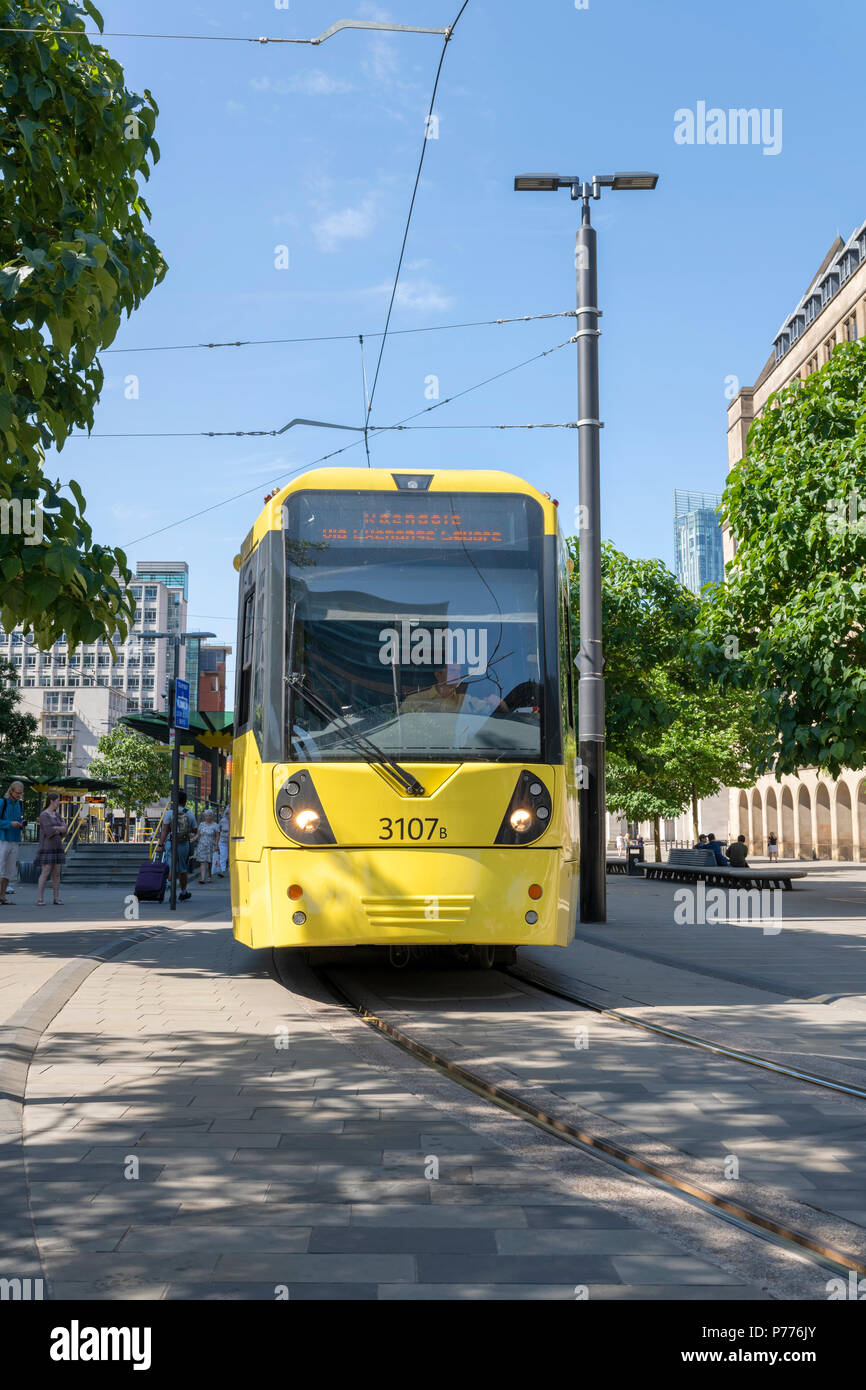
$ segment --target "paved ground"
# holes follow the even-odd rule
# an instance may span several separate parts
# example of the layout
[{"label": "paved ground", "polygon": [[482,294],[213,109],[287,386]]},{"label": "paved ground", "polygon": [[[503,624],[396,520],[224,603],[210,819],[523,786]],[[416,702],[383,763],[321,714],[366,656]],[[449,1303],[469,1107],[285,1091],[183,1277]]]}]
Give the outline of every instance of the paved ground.
[{"label": "paved ground", "polygon": [[[718,1223],[502,1115],[401,1054],[327,1000],[315,978],[298,965],[291,991],[269,977],[269,960],[232,942],[224,884],[198,891],[168,927],[168,912],[142,904],[141,921],[125,921],[117,895],[71,888],[57,919],[17,906],[0,919],[0,1016],[8,1112],[0,1131],[0,1222],[8,1276],[42,1271],[60,1298],[273,1298],[282,1287],[293,1298],[719,1298],[824,1297],[825,1274]],[[681,1147],[703,1165],[718,1164],[720,1145],[759,1179],[824,1209],[826,1221],[863,1220],[863,1108],[743,1080],[732,1063],[699,1061],[602,1019],[590,1019],[589,1047],[574,1048],[574,1011],[498,976],[427,975],[368,977],[415,1028],[432,1030],[440,1047],[465,1061],[475,1054],[528,1089],[593,1110],[652,1145]],[[828,1014],[840,1008],[728,979],[779,962],[781,971],[804,970],[804,941],[794,966],[746,945],[714,955],[665,924],[665,901],[630,897],[635,887],[655,893],[656,885],[624,885],[609,928],[595,928],[568,952],[531,953],[530,969],[562,969],[615,1001],[688,1012],[721,1027],[766,1027],[775,1009],[807,1007]],[[863,923],[850,911],[843,932],[808,923],[817,992],[833,977],[835,951],[862,947]],[[808,1018],[772,1022],[786,1047],[808,1034]],[[22,1144],[14,1142],[15,1096],[26,1075]],[[133,936],[139,939],[106,961],[82,953],[117,949]],[[848,1057],[841,1030],[836,1040],[840,1066]],[[717,960],[725,973],[721,983],[708,972]]]}]

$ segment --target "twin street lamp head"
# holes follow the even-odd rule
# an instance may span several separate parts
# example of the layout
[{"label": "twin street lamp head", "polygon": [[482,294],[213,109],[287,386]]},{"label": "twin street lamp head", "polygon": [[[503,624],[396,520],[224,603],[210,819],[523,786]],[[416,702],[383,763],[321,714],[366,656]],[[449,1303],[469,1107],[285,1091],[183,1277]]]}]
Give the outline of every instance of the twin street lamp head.
[{"label": "twin street lamp head", "polygon": [[[514,182],[514,191],[555,191],[566,186],[571,189],[573,197],[584,196],[599,197],[598,188],[609,187],[614,191],[635,190],[652,190],[656,187],[659,175],[648,172],[619,172],[612,175],[594,176],[590,185],[582,185],[579,176],[561,176],[557,174],[537,173],[516,176]],[[582,194],[582,187],[586,187],[587,192]]]}]

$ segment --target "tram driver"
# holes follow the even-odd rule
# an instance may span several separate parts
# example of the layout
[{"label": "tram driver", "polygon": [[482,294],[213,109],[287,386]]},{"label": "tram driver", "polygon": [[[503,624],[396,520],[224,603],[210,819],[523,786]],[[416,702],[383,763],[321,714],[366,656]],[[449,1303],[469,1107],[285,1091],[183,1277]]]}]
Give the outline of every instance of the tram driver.
[{"label": "tram driver", "polygon": [[400,713],[412,714],[427,713],[437,714],[450,713],[456,715],[462,713],[484,716],[489,715],[500,708],[501,700],[498,694],[479,696],[472,695],[463,684],[464,670],[460,665],[448,665],[434,670],[435,684],[411,693],[401,701]]}]

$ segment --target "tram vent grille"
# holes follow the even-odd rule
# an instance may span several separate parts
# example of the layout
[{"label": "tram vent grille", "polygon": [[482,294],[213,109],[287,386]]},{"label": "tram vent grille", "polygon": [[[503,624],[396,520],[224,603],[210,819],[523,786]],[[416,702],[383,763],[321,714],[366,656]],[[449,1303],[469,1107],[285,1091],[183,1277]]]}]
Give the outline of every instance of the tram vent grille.
[{"label": "tram vent grille", "polygon": [[475,900],[474,895],[429,895],[382,897],[364,897],[362,901],[369,922],[375,926],[424,926],[432,922],[456,924],[463,923],[469,915]]}]

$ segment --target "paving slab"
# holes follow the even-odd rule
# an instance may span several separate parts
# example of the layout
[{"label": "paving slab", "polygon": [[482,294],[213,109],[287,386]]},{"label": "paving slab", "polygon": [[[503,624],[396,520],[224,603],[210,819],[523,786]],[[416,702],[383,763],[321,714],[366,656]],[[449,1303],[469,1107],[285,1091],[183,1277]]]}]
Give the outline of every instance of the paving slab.
[{"label": "paving slab", "polygon": [[[763,1285],[730,1270],[735,1258],[722,1241],[713,1255],[697,1255],[654,1214],[644,1220],[645,1185],[618,1180],[600,1197],[606,1178],[563,1177],[543,1154],[519,1152],[526,1126],[510,1118],[508,1144],[483,1110],[480,1122],[464,1113],[465,1093],[438,1077],[443,1093],[428,1091],[430,1075],[306,985],[293,991],[271,977],[269,958],[236,945],[225,922],[178,922],[93,971],[79,992],[47,1022],[28,1077],[24,1108],[24,1152],[32,1171],[31,1205],[40,1257],[53,1296],[97,1300],[165,1298],[274,1298],[277,1285],[294,1298],[393,1298],[396,1289],[436,1300],[446,1288],[456,1297],[573,1298],[575,1285],[619,1291],[626,1276],[614,1264],[622,1255],[657,1263],[669,1296],[689,1299],[698,1285],[762,1295]],[[274,1030],[289,1026],[289,1055],[274,1048]],[[131,1154],[140,1162],[138,1180],[125,1181],[122,1168]],[[424,1176],[431,1155],[439,1158],[440,1178]],[[546,1065],[554,1070],[558,1043],[551,1047]],[[636,1288],[644,1275],[642,1266],[628,1278]],[[0,1235],[11,1215],[0,1210]]]}]

